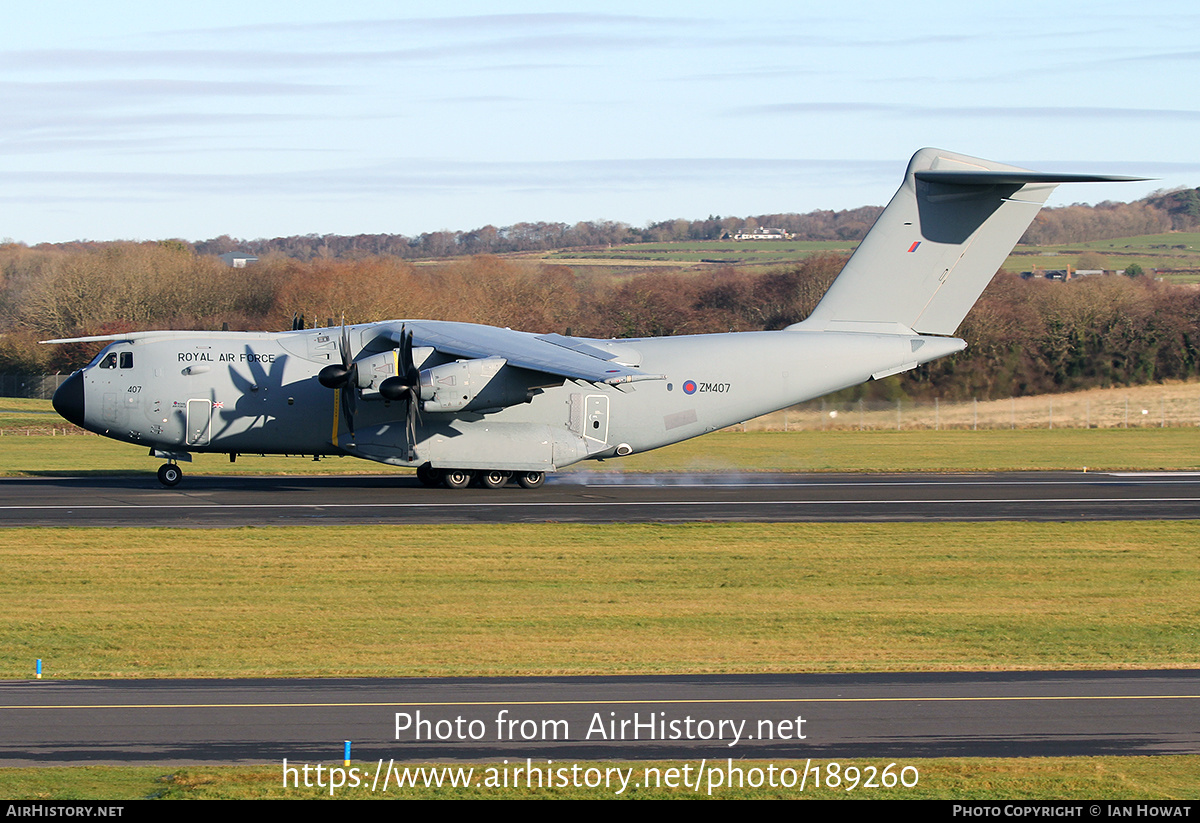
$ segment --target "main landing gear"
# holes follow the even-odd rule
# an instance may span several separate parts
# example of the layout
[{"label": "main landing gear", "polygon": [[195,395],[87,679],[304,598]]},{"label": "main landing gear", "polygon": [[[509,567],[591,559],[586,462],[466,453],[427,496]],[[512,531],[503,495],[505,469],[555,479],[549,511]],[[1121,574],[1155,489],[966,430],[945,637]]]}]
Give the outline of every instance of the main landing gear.
[{"label": "main landing gear", "polygon": [[495,489],[503,488],[513,479],[523,488],[536,489],[543,485],[545,480],[545,473],[540,471],[526,472],[510,472],[499,470],[436,469],[427,463],[417,468],[417,478],[425,487],[433,487],[439,484],[451,489],[463,489],[474,483],[482,488]]},{"label": "main landing gear", "polygon": [[544,484],[545,478],[544,472],[538,472],[525,472],[518,475],[518,483],[522,488],[529,489],[535,489],[540,487]]},{"label": "main landing gear", "polygon": [[[424,486],[431,487],[442,485],[451,489],[462,489],[474,483],[482,488],[493,489],[503,488],[514,479],[520,487],[527,489],[537,489],[545,483],[545,473],[540,471],[526,472],[510,472],[499,470],[435,469],[427,463],[417,468],[417,478]],[[164,487],[171,488],[178,486],[184,476],[181,469],[177,463],[165,463],[157,470],[157,478]]]}]

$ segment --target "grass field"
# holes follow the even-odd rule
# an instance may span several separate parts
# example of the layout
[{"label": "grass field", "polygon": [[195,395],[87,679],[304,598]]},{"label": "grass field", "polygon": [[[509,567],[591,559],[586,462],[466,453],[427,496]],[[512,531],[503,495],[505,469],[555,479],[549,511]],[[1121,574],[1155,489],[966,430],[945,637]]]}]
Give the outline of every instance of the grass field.
[{"label": "grass field", "polygon": [[1118,523],[535,525],[423,526],[411,541],[379,527],[226,529],[11,529],[0,531],[4,643],[0,648],[0,678],[27,678],[39,657],[49,678],[148,677],[533,675],[615,673],[1141,668],[1200,667],[1200,524],[1194,522]]},{"label": "grass field", "polygon": [[[916,768],[920,781],[911,788],[864,788],[861,781],[851,790],[846,782],[837,788],[773,789],[715,789],[710,796],[722,799],[953,799],[1044,800],[1197,799],[1200,795],[1200,756],[989,759],[958,758],[905,760],[902,764]],[[0,770],[0,793],[11,799],[60,800],[101,798],[114,800],[151,798],[170,799],[266,799],[329,798],[329,789],[283,787],[281,766],[245,767],[166,769],[159,767],[101,767]],[[509,789],[481,787],[470,788],[412,789],[372,793],[364,787],[336,791],[335,796],[354,799],[432,799],[615,798],[612,789]],[[681,762],[587,762],[587,768],[633,770],[634,780],[641,781],[647,769],[680,768]],[[620,795],[624,799],[688,799],[698,796],[692,788],[635,788]],[[486,769],[502,765],[494,762],[462,765],[462,769],[475,768],[474,778],[486,779]],[[748,773],[756,767],[766,770],[770,764],[758,761],[734,761],[734,765]],[[447,764],[423,764],[411,768],[444,768]],[[804,768],[803,761],[773,764]],[[890,761],[882,760],[868,763],[882,769]],[[353,764],[359,768],[374,769],[376,763]],[[823,768],[829,761],[812,761]],[[701,763],[692,762],[693,775]]]},{"label": "grass field", "polygon": [[842,241],[699,241],[631,244],[603,249],[571,249],[546,253],[545,259],[572,265],[595,263],[640,265],[646,262],[682,264],[708,263],[740,266],[778,264],[798,261],[814,254],[828,253],[849,255],[858,244]]},{"label": "grass field", "polygon": [[1174,232],[1161,234],[1047,246],[1017,246],[1002,268],[1012,271],[1025,271],[1036,265],[1043,269],[1060,269],[1069,264],[1075,266],[1083,252],[1096,252],[1107,258],[1108,269],[1123,269],[1132,263],[1138,263],[1148,272],[1153,269],[1200,268],[1200,233]]},{"label": "grass field", "polygon": [[[742,266],[783,265],[800,261],[814,254],[850,255],[858,243],[845,241],[680,241],[659,243],[630,244],[602,249],[569,249],[536,254],[542,259],[574,266],[609,269],[614,273],[663,267],[681,270],[725,265]],[[1135,262],[1147,269],[1200,269],[1200,233],[1175,232],[1162,234],[1046,246],[1017,245],[1001,268],[1015,272],[1031,270],[1035,266],[1045,270],[1077,266],[1080,256],[1086,252],[1097,252],[1109,258],[1106,268],[1121,269]],[[1167,275],[1174,282],[1197,282],[1196,274]]]},{"label": "grass field", "polygon": [[[733,431],[719,432],[659,450],[602,462],[590,461],[567,468],[565,473],[596,472],[809,472],[854,471],[865,472],[1067,470],[1200,470],[1200,430],[1150,428],[1089,430],[897,431]],[[148,457],[146,449],[93,436],[57,436],[9,434],[0,437],[0,476],[139,475],[150,480],[162,461]],[[244,455],[232,464],[225,455],[196,454],[192,463],[181,464],[186,475],[377,475],[410,473],[406,470],[351,458],[312,458]]]},{"label": "grass field", "polygon": [[931,401],[877,401],[836,403],[828,399],[811,401],[749,421],[744,428],[751,430],[852,430],[991,429],[1200,428],[1200,382],[1166,381],[1158,383],[1138,386],[1103,388],[984,401],[937,402]]}]

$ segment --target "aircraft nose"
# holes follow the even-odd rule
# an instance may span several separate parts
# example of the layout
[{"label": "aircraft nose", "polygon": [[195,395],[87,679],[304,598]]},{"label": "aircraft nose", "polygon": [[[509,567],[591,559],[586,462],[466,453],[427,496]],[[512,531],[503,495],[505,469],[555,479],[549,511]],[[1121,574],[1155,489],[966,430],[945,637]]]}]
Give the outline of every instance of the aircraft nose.
[{"label": "aircraft nose", "polygon": [[81,371],[77,371],[68,378],[56,391],[52,400],[53,409],[65,419],[79,426],[84,426],[85,401],[84,396],[84,382]]}]

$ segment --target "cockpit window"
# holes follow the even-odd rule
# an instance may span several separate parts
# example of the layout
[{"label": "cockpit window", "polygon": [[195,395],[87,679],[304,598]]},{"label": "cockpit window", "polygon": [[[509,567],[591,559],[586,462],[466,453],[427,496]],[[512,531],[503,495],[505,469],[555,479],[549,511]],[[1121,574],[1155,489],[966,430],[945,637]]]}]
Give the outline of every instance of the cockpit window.
[{"label": "cockpit window", "polygon": [[120,369],[128,369],[133,367],[133,353],[128,351],[120,353]]},{"label": "cockpit window", "polygon": [[98,368],[107,369],[117,368],[117,353],[110,353],[102,359]]}]

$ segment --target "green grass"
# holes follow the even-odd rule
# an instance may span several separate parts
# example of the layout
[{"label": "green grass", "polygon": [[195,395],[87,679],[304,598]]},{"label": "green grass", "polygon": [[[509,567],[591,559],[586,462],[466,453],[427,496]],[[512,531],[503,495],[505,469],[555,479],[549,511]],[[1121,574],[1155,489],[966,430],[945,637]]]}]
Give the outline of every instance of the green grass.
[{"label": "green grass", "polygon": [[[54,477],[58,476],[125,475],[151,477],[163,460],[147,456],[149,449],[90,435],[54,436],[33,434],[27,437],[21,430],[7,430],[0,438],[0,476]],[[272,475],[403,474],[412,472],[354,458],[326,458],[316,462],[310,457],[298,457],[243,455],[233,464],[225,454],[195,454],[193,462],[181,464],[186,475]]]},{"label": "green grass", "polygon": [[1,678],[28,678],[36,658],[43,658],[47,678],[318,676],[479,676],[641,673],[1147,668],[1200,667],[1200,522],[1113,523],[532,525],[422,526],[403,540],[393,528],[145,529],[11,529],[0,531]]},{"label": "green grass", "polygon": [[[798,788],[715,788],[710,796],[721,799],[802,798],[806,799],[1103,800],[1194,800],[1200,797],[1200,756],[1165,756],[1155,757],[1038,758],[1007,759],[993,758],[910,759],[896,762],[898,767],[912,766],[920,776],[916,786],[889,789],[857,787],[815,788],[810,779],[802,793]],[[331,797],[329,788],[283,786],[282,763],[268,766],[164,768],[158,767],[97,767],[0,770],[0,794],[12,800],[137,799],[318,799]],[[424,799],[614,798],[614,791],[606,788],[492,788],[486,787],[394,790],[371,792],[365,779],[361,787],[336,790],[332,796],[349,799]],[[636,788],[634,784],[645,781],[646,770],[689,767],[692,785],[701,761],[589,762],[580,765],[594,769],[634,769],[624,799],[679,799],[709,796],[706,785],[717,782],[708,769],[729,768],[725,762],[706,762],[700,792],[687,788]],[[504,768],[500,761],[461,765],[462,769],[474,768],[473,780],[487,780],[487,770]],[[848,766],[885,768],[893,760],[840,760],[837,772]],[[733,761],[750,782],[753,768],[768,769],[770,761]],[[775,767],[803,770],[806,761],[776,761]],[[377,764],[353,762],[360,772],[375,769]],[[415,765],[411,768],[444,769],[448,763]],[[824,769],[830,761],[816,759],[811,763]],[[324,765],[342,767],[341,761]]]},{"label": "green grass", "polygon": [[[1068,429],[913,431],[718,432],[654,451],[614,460],[576,464],[565,471],[684,472],[882,472],[1060,470],[1200,470],[1200,431],[1195,428],[1148,428],[1140,429]],[[152,475],[162,461],[149,457],[145,448],[92,436],[28,436],[10,429],[0,437],[0,475],[37,477],[124,474]],[[401,474],[408,471],[353,458],[327,458],[315,463],[311,458],[244,455],[231,465],[226,455],[196,454],[192,463],[183,465],[185,475],[252,475]]]},{"label": "green grass", "polygon": [[[1139,263],[1149,274],[1151,269],[1200,268],[1200,232],[1174,232],[1161,234],[1046,246],[1017,246],[1002,268],[1017,272],[1029,270],[1035,265],[1042,269],[1064,269],[1067,265],[1076,266],[1082,253],[1091,251],[1105,255],[1108,269],[1122,269],[1133,263]],[[1197,276],[1168,274],[1165,279],[1175,282],[1196,282]]]},{"label": "green grass", "polygon": [[1159,234],[1102,240],[1072,245],[1089,250],[1122,252],[1147,250],[1164,251],[1182,256],[1191,255],[1200,258],[1200,232],[1168,232]]},{"label": "green grass", "polygon": [[0,397],[0,435],[30,432],[48,435],[52,429],[60,433],[66,431],[80,432],[80,430],[60,417],[52,408],[51,401],[38,399]]},{"label": "green grass", "polygon": [[50,400],[27,398],[0,397],[0,415],[15,412],[30,412],[54,414]]},{"label": "green grass", "polygon": [[[674,263],[682,267],[698,265],[701,261],[734,265],[781,265],[800,261],[815,254],[831,253],[848,256],[856,249],[856,241],[681,241],[677,242],[630,244],[603,249],[568,249],[545,254],[546,259],[568,264],[572,261],[609,262],[617,269],[640,263]],[[1017,245],[1001,268],[1015,272],[1028,271],[1035,265],[1042,269],[1059,269],[1077,265],[1080,255],[1089,251],[1099,252],[1109,258],[1108,269],[1122,269],[1134,261],[1146,269],[1200,268],[1200,233],[1177,232],[1097,241],[1039,246]],[[1175,282],[1193,282],[1198,278],[1188,275],[1168,275]]]},{"label": "green grass", "polygon": [[631,471],[695,471],[882,472],[1059,470],[1174,469],[1200,469],[1200,431],[1193,429],[1157,429],[940,431],[720,432],[664,449],[598,464],[580,464],[585,468],[607,468]]},{"label": "green grass", "polygon": [[647,261],[685,263],[713,262],[718,261],[733,264],[777,264],[799,261],[814,254],[831,253],[849,255],[856,246],[857,242],[837,241],[691,241],[629,244],[602,249],[578,249],[557,251],[546,255],[544,259],[567,263],[573,260],[601,260],[626,263]]}]

